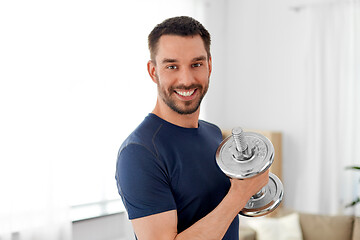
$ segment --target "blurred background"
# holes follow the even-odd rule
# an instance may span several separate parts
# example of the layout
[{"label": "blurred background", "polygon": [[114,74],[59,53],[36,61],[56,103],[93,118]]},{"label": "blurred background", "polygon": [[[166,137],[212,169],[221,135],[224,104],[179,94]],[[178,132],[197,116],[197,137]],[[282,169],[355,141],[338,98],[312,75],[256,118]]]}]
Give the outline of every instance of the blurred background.
[{"label": "blurred background", "polygon": [[285,190],[283,206],[299,211],[320,214],[360,215],[360,206],[344,207],[359,196],[359,173],[344,168],[360,163],[360,0],[148,0],[100,0],[27,1],[0,1],[0,239],[22,240],[35,239],[114,240],[134,238],[117,191],[114,175],[117,151],[122,142],[153,108],[156,100],[156,86],[149,77],[146,68],[149,57],[147,46],[147,36],[154,26],[169,17],[184,15],[191,16],[202,22],[212,35],[213,72],[210,81],[210,87],[201,110],[201,118],[214,123],[223,129],[241,126],[245,128],[280,132],[282,136],[282,178]]}]

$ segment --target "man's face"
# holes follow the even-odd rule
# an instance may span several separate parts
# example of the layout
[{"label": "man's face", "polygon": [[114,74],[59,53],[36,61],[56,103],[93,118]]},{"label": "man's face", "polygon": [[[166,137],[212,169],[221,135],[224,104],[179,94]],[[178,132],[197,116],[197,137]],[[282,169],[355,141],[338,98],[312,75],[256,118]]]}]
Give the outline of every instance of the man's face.
[{"label": "man's face", "polygon": [[156,58],[156,65],[153,65],[153,79],[157,84],[158,90],[158,94],[161,99],[162,103],[164,103],[174,111],[180,114],[191,114],[197,111],[203,98],[207,92],[211,70],[211,57],[209,60],[202,40],[200,36],[195,36],[185,37],[170,35],[163,35],[159,40]]}]

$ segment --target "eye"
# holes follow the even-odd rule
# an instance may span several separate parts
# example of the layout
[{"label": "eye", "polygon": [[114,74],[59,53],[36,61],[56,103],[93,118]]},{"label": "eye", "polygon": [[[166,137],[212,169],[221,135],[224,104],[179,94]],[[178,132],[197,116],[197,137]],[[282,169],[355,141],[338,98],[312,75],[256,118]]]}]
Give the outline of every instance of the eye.
[{"label": "eye", "polygon": [[202,63],[196,63],[191,65],[193,66],[191,67],[196,67],[194,68],[202,66]]},{"label": "eye", "polygon": [[177,66],[173,65],[169,65],[171,66],[168,66],[165,68],[170,69],[177,69]]}]

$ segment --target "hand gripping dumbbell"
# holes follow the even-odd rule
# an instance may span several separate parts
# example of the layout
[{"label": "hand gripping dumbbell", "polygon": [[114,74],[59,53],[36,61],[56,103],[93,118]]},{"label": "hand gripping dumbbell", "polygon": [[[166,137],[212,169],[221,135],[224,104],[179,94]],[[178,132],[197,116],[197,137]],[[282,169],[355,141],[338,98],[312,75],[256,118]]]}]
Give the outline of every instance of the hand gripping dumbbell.
[{"label": "hand gripping dumbbell", "polygon": [[[228,176],[232,178],[245,179],[253,177],[266,171],[270,167],[274,160],[274,148],[270,140],[264,136],[260,134],[252,132],[245,132],[240,128],[234,128],[231,135],[222,141],[216,152],[216,161],[221,170]],[[241,215],[251,217],[256,217],[265,215],[276,209],[279,205],[283,196],[283,185],[277,176],[269,172],[269,183],[257,193],[251,197],[244,208],[240,212]]]}]

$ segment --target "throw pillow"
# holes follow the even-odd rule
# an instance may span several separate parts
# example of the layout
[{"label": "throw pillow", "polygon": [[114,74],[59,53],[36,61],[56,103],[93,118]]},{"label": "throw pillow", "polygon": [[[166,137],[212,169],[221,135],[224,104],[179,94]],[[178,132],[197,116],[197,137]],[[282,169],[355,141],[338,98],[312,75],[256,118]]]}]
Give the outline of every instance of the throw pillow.
[{"label": "throw pillow", "polygon": [[257,236],[257,240],[302,240],[302,233],[300,225],[298,212],[279,218],[271,218],[265,217],[256,219],[256,218],[248,220],[247,224],[256,231]]}]

